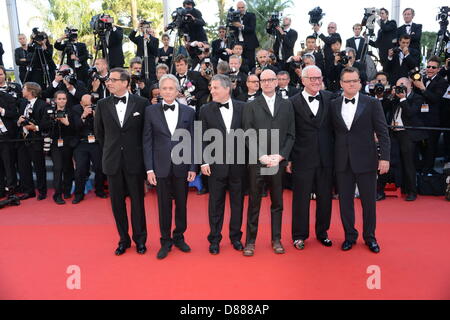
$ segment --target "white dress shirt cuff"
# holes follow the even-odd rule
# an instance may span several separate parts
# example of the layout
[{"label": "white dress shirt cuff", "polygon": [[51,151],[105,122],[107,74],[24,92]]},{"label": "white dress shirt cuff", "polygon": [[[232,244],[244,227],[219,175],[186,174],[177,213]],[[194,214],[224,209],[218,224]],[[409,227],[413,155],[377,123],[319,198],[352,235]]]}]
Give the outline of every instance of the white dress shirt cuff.
[{"label": "white dress shirt cuff", "polygon": [[147,171],[147,174],[152,173],[154,173],[154,170],[151,170]]},{"label": "white dress shirt cuff", "polygon": [[52,84],[53,88],[57,88],[57,87],[59,83],[57,81],[53,81]]},{"label": "white dress shirt cuff", "polygon": [[74,96],[75,96],[76,92],[76,88],[75,88],[69,92]]}]

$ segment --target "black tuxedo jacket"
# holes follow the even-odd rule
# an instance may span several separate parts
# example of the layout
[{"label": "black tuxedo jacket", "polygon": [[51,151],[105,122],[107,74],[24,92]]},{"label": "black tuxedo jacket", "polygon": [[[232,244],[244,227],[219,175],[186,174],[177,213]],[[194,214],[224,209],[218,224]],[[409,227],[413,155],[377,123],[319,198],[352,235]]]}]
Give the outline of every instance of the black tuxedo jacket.
[{"label": "black tuxedo jacket", "polygon": [[172,61],[174,53],[174,48],[169,46],[168,50],[166,51],[168,52],[164,51],[164,48],[159,48],[158,51],[158,65],[159,63],[163,63],[165,64],[170,68],[172,64]]},{"label": "black tuxedo jacket", "polygon": [[179,103],[179,108],[178,121],[176,129],[182,129],[186,130],[190,133],[191,139],[190,147],[191,149],[191,155],[188,163],[178,164],[174,164],[172,160],[172,149],[181,142],[182,138],[172,142],[172,136],[167,123],[161,103],[158,104],[149,106],[145,110],[145,122],[143,130],[143,144],[145,167],[147,172],[153,170],[157,178],[165,178],[172,174],[176,177],[187,177],[188,171],[197,172],[197,167],[194,163],[194,128],[195,112],[192,108]]},{"label": "black tuxedo jacket", "polygon": [[78,80],[75,86],[76,90],[75,95],[72,95],[68,90],[65,84],[61,81],[55,89],[51,83],[46,90],[42,92],[42,96],[46,98],[52,99],[53,98],[55,93],[59,91],[63,91],[67,93],[68,98],[68,102],[67,103],[68,107],[72,107],[75,105],[79,104],[83,96],[84,95],[89,94],[88,90],[83,82]]},{"label": "black tuxedo jacket", "polygon": [[109,33],[108,45],[109,55],[109,62],[110,68],[118,67],[122,67],[125,62],[122,46],[124,34],[122,27],[116,27],[116,30]]},{"label": "black tuxedo jacket", "polygon": [[394,54],[392,61],[388,59],[387,62],[385,72],[389,73],[389,81],[391,85],[395,85],[398,79],[402,77],[408,77],[410,71],[415,68],[419,67],[420,57],[420,52],[413,48],[409,48],[410,53],[407,57],[403,59],[402,63],[400,66],[399,54]]},{"label": "black tuxedo jacket", "polygon": [[297,41],[298,35],[297,31],[290,29],[289,32],[284,35],[280,35],[278,31],[277,30],[277,34],[275,42],[273,47],[274,51],[275,56],[276,55],[277,59],[279,59],[279,53],[281,42],[282,44],[282,55],[283,61],[287,61],[290,57],[294,55],[294,49],[296,41]]},{"label": "black tuxedo jacket", "polygon": [[299,93],[290,99],[293,105],[295,113],[295,143],[292,149],[290,158],[296,171],[305,170],[320,167],[333,167],[334,149],[333,150],[334,138],[333,127],[331,121],[331,101],[334,97],[333,93],[326,91],[321,91],[320,94],[321,99],[318,112],[315,117],[307,102],[304,98],[302,92]]},{"label": "black tuxedo jacket", "polygon": [[[412,23],[411,26],[411,33],[410,31],[411,40],[410,47],[415,49],[419,51],[420,53],[421,49],[421,45],[420,44],[422,32],[422,25],[420,24]],[[402,35],[407,34],[406,26],[404,25],[403,25],[397,29],[397,40],[398,38],[399,40]]]},{"label": "black tuxedo jacket", "polygon": [[198,9],[194,8],[193,7],[192,12],[191,11],[192,16],[196,18],[194,22],[187,25],[186,29],[189,36],[189,42],[198,41],[204,42],[208,41],[206,31],[205,33],[204,27],[206,24],[203,18],[202,19],[202,14]]},{"label": "black tuxedo jacket", "polygon": [[[30,119],[34,124],[39,126],[39,131],[30,131],[26,138],[27,139],[33,139],[42,137],[42,132],[48,128],[42,128],[42,123],[45,115],[47,111],[50,106],[43,100],[37,99],[33,107],[32,113],[30,115]],[[26,106],[28,105],[28,101],[23,98],[19,105],[19,116],[23,116]],[[39,151],[37,150],[42,150],[43,146],[43,141],[31,141],[34,150]],[[23,133],[22,128],[19,128],[19,133]],[[23,136],[20,134],[21,138]]]},{"label": "black tuxedo jacket", "polygon": [[356,47],[356,44],[355,37],[353,37],[346,40],[346,47],[350,47],[356,50],[356,60],[360,60],[361,59],[362,51],[364,47],[365,43],[365,41],[364,37],[361,37],[359,44],[359,47]]},{"label": "black tuxedo jacket", "polygon": [[[295,87],[291,85],[288,86],[287,96],[290,98],[298,94],[300,90]],[[277,89],[277,95],[278,93],[281,97],[282,95],[282,94],[279,87]]]},{"label": "black tuxedo jacket", "polygon": [[[87,69],[89,68],[88,63],[89,53],[87,49],[86,44],[84,43],[77,42],[75,45],[77,51],[76,54],[79,59],[79,63],[81,64],[81,69]],[[55,42],[55,46],[54,44],[55,49],[56,49],[60,51],[64,51],[67,45],[60,42]],[[67,61],[69,66],[74,70],[75,70],[75,60],[72,60],[71,57],[66,55]]]},{"label": "black tuxedo jacket", "polygon": [[[156,58],[158,55],[159,41],[160,40],[150,35],[150,40],[147,44],[147,48],[149,67],[150,78],[155,78],[155,70],[156,66],[155,65]],[[129,38],[130,40],[137,45],[136,56],[140,57],[144,60],[144,39],[142,35],[136,36],[137,32],[134,30],[130,33]],[[142,74],[145,74],[145,70],[143,67]]]},{"label": "black tuxedo jacket", "polygon": [[380,101],[367,95],[359,94],[359,101],[351,128],[348,129],[342,117],[342,105],[344,97],[339,97],[331,102],[331,114],[335,135],[335,168],[337,172],[345,171],[348,163],[354,173],[364,173],[378,170],[378,157],[377,146],[375,142],[374,133],[378,137],[380,149],[380,160],[390,161],[390,142],[387,124]]},{"label": "black tuxedo jacket", "polygon": [[209,94],[208,83],[206,79],[202,77],[200,72],[194,71],[189,71],[188,70],[187,75],[188,80],[192,82],[192,83],[195,87],[195,89],[192,93],[192,95],[196,97],[196,105],[199,109],[203,104],[205,104]]},{"label": "black tuxedo jacket", "polygon": [[388,50],[396,46],[396,42],[392,42],[397,38],[397,25],[395,20],[388,20],[390,21],[380,23],[380,29],[378,33],[376,41],[370,41],[369,44],[379,49],[379,53],[380,59],[383,63],[387,61]]},{"label": "black tuxedo jacket", "polygon": [[[255,155],[248,139],[246,143],[249,150],[250,161],[257,159],[264,155],[270,155],[276,152],[285,158],[279,166],[286,166],[295,140],[295,117],[293,107],[291,101],[283,99],[276,95],[276,97],[273,117],[265,99],[262,95],[251,102],[248,102],[244,109],[243,116],[243,126],[245,131],[252,129],[258,130],[263,129],[269,130],[267,134],[267,150],[261,150],[261,143],[258,136],[256,147],[257,154]],[[272,150],[271,141],[271,129],[278,129],[279,146],[279,150]]]},{"label": "black tuxedo jacket", "polygon": [[12,139],[16,138],[17,134],[17,121],[19,116],[15,98],[8,94],[0,91],[0,105],[5,111],[4,117],[0,115],[0,118],[7,130],[5,133],[0,133],[0,140],[8,139]]},{"label": "black tuxedo jacket", "polygon": [[[203,105],[200,110],[199,118],[202,123],[202,128],[203,132],[210,129],[215,129],[220,130],[223,140],[223,153],[224,159],[217,159],[219,163],[211,163],[210,166],[212,176],[223,178],[228,176],[241,177],[245,172],[245,156],[243,164],[238,164],[238,156],[243,154],[239,154],[237,138],[234,138],[234,158],[227,161],[227,158],[231,151],[226,149],[227,133],[225,123],[221,114],[219,104],[215,102],[210,102],[210,103]],[[232,99],[233,109],[233,115],[231,125],[231,130],[242,129],[242,113],[245,107],[245,103]],[[203,144],[203,150],[212,143],[204,141]],[[202,162],[208,163],[205,158]],[[227,164],[227,162],[232,162],[231,164]]]},{"label": "black tuxedo jacket", "polygon": [[[242,30],[242,34],[244,39],[244,43],[245,49],[255,49],[259,46],[259,42],[257,38],[256,31],[256,16],[255,14],[250,12],[246,12],[246,13],[242,18],[242,23],[244,26],[244,30]],[[239,32],[238,28],[232,27],[235,33],[235,38],[239,40]]]},{"label": "black tuxedo jacket", "polygon": [[224,48],[221,48],[222,39],[219,38],[212,41],[211,46],[212,51],[211,54],[211,58],[212,58],[215,65],[217,65],[219,58],[222,58],[223,61],[222,55],[224,54],[225,50],[226,47],[227,49],[228,48],[226,39],[224,40],[226,45]]},{"label": "black tuxedo jacket", "polygon": [[[443,98],[443,97],[447,90],[448,86],[448,82],[438,74],[437,74],[427,87],[425,91],[421,91],[415,88],[415,92],[421,95],[425,99],[425,103],[429,105],[429,112],[421,112],[421,117],[424,122],[425,126],[439,126],[441,122],[446,120],[440,118],[440,113],[442,108],[447,104],[448,104],[448,100]],[[426,84],[426,78],[423,79],[424,84]]]},{"label": "black tuxedo jacket", "polygon": [[135,175],[144,174],[144,166],[142,146],[142,133],[144,122],[145,107],[148,105],[148,100],[135,95],[130,94],[125,115],[123,127],[120,124],[114,101],[113,96],[100,100],[97,105],[94,126],[95,135],[99,142],[103,151],[102,167],[103,171],[106,175],[115,175],[119,170],[123,166],[127,173]]},{"label": "black tuxedo jacket", "polygon": [[334,55],[331,48],[331,44],[335,42],[337,38],[338,39],[342,42],[342,41],[341,37],[339,33],[335,33],[328,36],[323,35],[325,34],[320,34],[319,37],[325,44],[323,49],[325,61],[329,61],[333,62],[334,60]]},{"label": "black tuxedo jacket", "polygon": [[3,45],[0,41],[0,65],[3,66],[3,55],[5,52],[3,48]]}]

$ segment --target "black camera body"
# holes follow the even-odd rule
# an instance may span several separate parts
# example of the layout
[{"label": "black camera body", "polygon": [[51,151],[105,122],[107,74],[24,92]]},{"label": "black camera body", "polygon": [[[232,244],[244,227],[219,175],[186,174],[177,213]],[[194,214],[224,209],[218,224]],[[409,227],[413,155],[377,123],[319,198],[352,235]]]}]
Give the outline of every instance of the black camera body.
[{"label": "black camera body", "polygon": [[78,83],[77,82],[76,75],[72,73],[73,72],[69,69],[64,69],[66,70],[58,71],[58,75],[62,76],[65,81],[66,81],[70,84],[74,86]]},{"label": "black camera body", "polygon": [[205,58],[203,62],[204,63],[206,67],[205,72],[205,74],[209,76],[213,74],[214,72],[214,71],[213,67],[209,58]]},{"label": "black camera body", "polygon": [[65,30],[65,35],[68,40],[68,41],[73,42],[78,38],[78,29],[75,29],[68,27]]},{"label": "black camera body", "polygon": [[444,7],[440,7],[440,11],[438,15],[437,16],[437,20],[441,22],[439,23],[447,23],[448,25],[448,19],[450,12],[450,7],[446,6],[442,6]]},{"label": "black camera body", "polygon": [[107,31],[111,31],[113,28],[114,20],[110,15],[104,14],[100,14],[93,17],[92,18],[90,24],[91,28],[94,30],[94,34],[104,35]]},{"label": "black camera body", "polygon": [[315,8],[311,10],[308,14],[310,17],[309,23],[312,25],[319,25],[320,23],[320,22],[325,15],[320,7],[315,7]]},{"label": "black camera body", "polygon": [[389,86],[385,86],[379,81],[378,83],[369,85],[369,94],[374,97],[377,96],[383,96],[390,95],[392,92],[392,88]]},{"label": "black camera body", "polygon": [[395,46],[397,47],[392,48],[394,55],[396,54],[400,54],[401,51],[402,53],[402,49],[398,46]]},{"label": "black camera body", "polygon": [[94,66],[95,67],[91,67],[88,71],[88,74],[89,78],[93,81],[95,80],[99,80],[103,83],[105,83],[109,76],[109,74],[108,74],[104,77],[102,77],[98,71],[98,69]]},{"label": "black camera body", "polygon": [[33,45],[39,45],[39,42],[45,41],[47,38],[47,37],[46,33],[42,32],[39,31],[39,28],[33,28],[31,37],[33,41]]},{"label": "black camera body", "polygon": [[398,94],[402,94],[407,93],[407,89],[406,86],[402,85],[398,86],[396,86],[395,89],[395,93]]},{"label": "black camera body", "polygon": [[268,25],[269,33],[273,35],[275,35],[277,30],[276,31],[276,27],[281,26],[281,21],[282,13],[276,11],[272,13],[268,21]]},{"label": "black camera body", "polygon": [[236,10],[232,7],[228,10],[226,21],[228,27],[232,27],[233,23],[239,22],[240,24],[241,20],[241,15],[240,11]]},{"label": "black camera body", "polygon": [[339,64],[344,65],[344,66],[348,64],[351,58],[347,55],[346,51],[342,51],[338,54],[340,58]]},{"label": "black camera body", "polygon": [[171,30],[178,29],[185,33],[187,33],[187,25],[193,23],[193,18],[187,15],[193,15],[194,8],[188,8],[178,7],[172,14],[172,23],[171,23],[167,26],[167,30]]},{"label": "black camera body", "polygon": [[34,124],[33,120],[29,115],[28,117],[24,117],[24,121],[20,123],[20,127],[24,127],[30,125],[30,124]]},{"label": "black camera body", "polygon": [[413,81],[422,81],[422,75],[419,68],[417,67],[414,69],[410,70],[409,75],[408,73],[409,78]]}]

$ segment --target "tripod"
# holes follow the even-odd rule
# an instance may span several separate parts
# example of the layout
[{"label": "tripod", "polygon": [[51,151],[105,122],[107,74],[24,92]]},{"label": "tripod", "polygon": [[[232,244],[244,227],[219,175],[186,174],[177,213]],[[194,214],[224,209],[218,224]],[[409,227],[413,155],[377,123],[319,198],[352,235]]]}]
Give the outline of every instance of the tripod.
[{"label": "tripod", "polygon": [[438,56],[440,57],[445,51],[450,38],[450,34],[448,30],[447,29],[449,22],[450,21],[446,20],[440,22],[440,29],[438,33],[437,32],[437,37],[435,45],[433,50],[433,54],[434,56]]},{"label": "tripod", "polygon": [[37,43],[33,43],[34,49],[33,55],[31,60],[28,66],[27,67],[27,71],[24,79],[24,83],[28,82],[30,73],[33,69],[34,61],[35,63],[36,56],[38,57],[40,66],[43,73],[44,86],[47,87],[51,84],[52,80],[50,77],[49,67],[43,51],[42,46],[38,45]]},{"label": "tripod", "polygon": [[[102,31],[97,33],[96,32],[95,42],[94,47],[95,45],[96,50],[94,58],[94,63],[97,58],[99,52],[101,49],[103,58],[106,60],[108,65],[109,65],[109,56],[107,46],[106,35],[106,31]],[[98,46],[100,43],[100,47]]]},{"label": "tripod", "polygon": [[[172,61],[170,69],[170,74],[172,74],[174,73],[175,65],[175,55],[176,55],[178,51],[182,46],[181,40],[183,36],[182,31],[183,30],[177,29],[177,32],[175,36],[174,47],[174,57],[172,60]],[[173,29],[170,31],[173,32]]]},{"label": "tripod", "polygon": [[70,41],[66,41],[64,51],[63,51],[60,65],[64,64],[64,60],[67,54],[67,64],[69,64],[69,59],[71,59],[71,55],[76,53],[74,46],[74,44]]}]

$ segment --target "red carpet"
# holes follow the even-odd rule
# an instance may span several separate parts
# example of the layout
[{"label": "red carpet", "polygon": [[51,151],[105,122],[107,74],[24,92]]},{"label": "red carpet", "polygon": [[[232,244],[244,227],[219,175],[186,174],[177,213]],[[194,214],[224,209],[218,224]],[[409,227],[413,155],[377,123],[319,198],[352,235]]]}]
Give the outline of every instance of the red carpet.
[{"label": "red carpet", "polygon": [[[175,248],[163,262],[156,259],[159,242],[156,196],[154,192],[146,196],[146,203],[149,238],[147,244],[149,251],[143,256],[137,255],[134,245],[124,256],[116,257],[113,253],[118,239],[108,200],[97,199],[91,194],[79,205],[56,206],[50,198],[42,202],[27,200],[19,207],[0,209],[0,299],[257,299],[450,299],[450,204],[441,198],[421,197],[411,204],[397,198],[390,198],[379,203],[377,232],[381,253],[377,255],[370,252],[360,239],[350,252],[340,251],[343,235],[338,209],[338,202],[334,201],[333,219],[329,237],[335,242],[332,248],[325,248],[312,237],[307,243],[304,252],[293,249],[290,236],[291,218],[291,192],[285,192],[283,239],[287,254],[279,256],[273,254],[270,244],[269,198],[264,199],[255,257],[247,258],[233,250],[227,238],[228,233],[225,227],[220,256],[211,256],[208,252],[207,196],[198,196],[193,192],[189,198],[188,227],[186,239],[193,249],[188,255]],[[67,267],[77,265],[81,270],[81,290],[67,290]],[[367,286],[367,268],[372,265],[379,266],[381,271],[381,289],[369,290]],[[357,203],[358,230],[362,230],[360,207]]]}]

